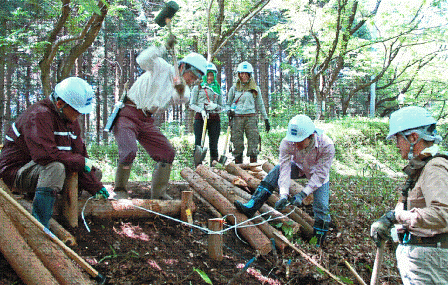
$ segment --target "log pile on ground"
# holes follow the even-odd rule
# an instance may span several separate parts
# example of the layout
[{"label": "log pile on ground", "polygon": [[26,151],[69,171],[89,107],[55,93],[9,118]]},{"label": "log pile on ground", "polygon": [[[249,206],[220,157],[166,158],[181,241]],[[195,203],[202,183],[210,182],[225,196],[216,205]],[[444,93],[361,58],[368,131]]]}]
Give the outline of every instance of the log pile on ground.
[{"label": "log pile on ground", "polygon": [[[270,252],[272,244],[269,239],[274,239],[276,247],[283,251],[287,245],[278,236],[282,234],[279,231],[270,225],[269,221],[273,220],[285,223],[293,229],[294,233],[298,233],[305,237],[310,237],[313,232],[313,227],[314,222],[313,218],[303,211],[294,207],[289,206],[280,213],[276,210],[273,207],[278,200],[278,195],[272,195],[268,201],[259,210],[251,220],[244,215],[238,212],[232,203],[237,199],[243,202],[247,202],[268,171],[272,169],[273,165],[268,163],[260,164],[237,164],[230,162],[225,166],[225,170],[221,168],[216,163],[211,167],[204,165],[199,165],[194,172],[191,168],[186,168],[181,171],[181,175],[199,195],[216,209],[222,216],[226,216],[233,225],[244,223],[242,227],[237,227],[238,232],[249,242],[249,244],[261,254],[265,254]],[[297,194],[303,187],[299,184],[294,182],[291,186],[291,194]],[[307,205],[312,201],[308,198]]]}]

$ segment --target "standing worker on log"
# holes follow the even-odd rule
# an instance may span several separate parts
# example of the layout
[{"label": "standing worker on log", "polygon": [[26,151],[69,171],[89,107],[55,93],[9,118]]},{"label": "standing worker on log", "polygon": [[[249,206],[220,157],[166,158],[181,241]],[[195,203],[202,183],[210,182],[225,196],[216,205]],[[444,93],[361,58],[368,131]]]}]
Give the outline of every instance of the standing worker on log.
[{"label": "standing worker on log", "polygon": [[[329,177],[331,165],[335,154],[333,141],[321,130],[317,129],[311,119],[305,115],[297,115],[290,120],[286,137],[282,140],[279,150],[279,164],[273,168],[261,182],[250,200],[244,204],[239,201],[235,201],[235,205],[239,212],[243,213],[251,218],[255,213],[268,199],[274,190],[278,185],[279,189],[280,197],[275,206],[276,210],[282,210],[289,204],[296,206],[301,206],[303,200],[312,193],[314,194],[313,210],[315,222],[313,227],[314,229],[314,235],[317,239],[317,246],[322,246],[328,230],[331,219],[329,212]],[[302,191],[289,199],[289,188],[291,183],[291,179],[297,179],[299,178],[307,178],[308,182]]]},{"label": "standing worker on log", "polygon": [[232,122],[231,135],[231,141],[233,145],[233,154],[236,164],[240,164],[243,162],[244,140],[245,134],[247,138],[247,156],[249,156],[251,164],[257,162],[257,158],[259,151],[258,147],[261,142],[258,127],[258,121],[257,110],[262,114],[265,124],[266,133],[270,131],[270,126],[267,113],[264,104],[260,89],[256,83],[253,75],[254,69],[250,63],[244,61],[239,64],[237,68],[238,79],[235,85],[231,87],[228,93],[227,103],[229,122]]},{"label": "standing worker on log", "polygon": [[100,181],[101,171],[93,166],[93,162],[88,157],[85,145],[81,137],[81,130],[77,118],[82,114],[91,113],[93,100],[93,89],[85,80],[75,77],[69,77],[57,84],[50,98],[39,101],[29,108],[18,117],[6,134],[6,141],[0,155],[0,176],[9,187],[15,188],[24,193],[34,194],[32,214],[38,221],[48,228],[57,194],[61,192],[67,173],[78,172],[79,189],[84,189],[98,198],[103,197],[107,199],[110,195]]},{"label": "standing worker on log", "polygon": [[432,116],[426,109],[414,106],[401,108],[390,115],[389,133],[386,139],[394,139],[402,158],[409,160],[409,164],[403,170],[408,176],[407,181],[401,188],[401,196],[394,210],[389,211],[371,225],[371,237],[378,246],[390,238],[392,228],[395,224],[394,232],[397,232],[399,245],[396,250],[397,265],[404,285],[446,284],[448,277],[448,223],[448,156],[440,154],[438,145],[441,141],[441,137],[436,132],[436,122]]},{"label": "standing worker on log", "polygon": [[166,48],[173,49],[176,42],[174,36],[170,36],[166,46],[158,47],[153,46],[146,49],[137,57],[136,61],[145,72],[136,81],[129,90],[124,106],[120,112],[113,128],[113,132],[118,146],[119,156],[115,179],[115,191],[125,191],[134,159],[138,149],[136,141],[140,143],[153,160],[157,162],[152,176],[151,199],[172,199],[165,193],[169,181],[172,165],[175,155],[175,150],[169,141],[154,124],[153,114],[159,110],[164,108],[172,101],[181,102],[189,97],[189,90],[188,86],[192,85],[205,74],[207,61],[201,54],[191,53],[179,61],[179,68],[180,78],[176,78],[175,67],[166,62],[161,56],[166,52]]},{"label": "standing worker on log", "polygon": [[207,128],[209,136],[210,164],[215,160],[218,160],[218,144],[221,127],[220,122],[220,117],[219,113],[223,110],[222,101],[221,89],[220,85],[216,79],[217,73],[217,67],[212,63],[208,63],[207,68],[207,73],[203,77],[203,82],[192,89],[192,96],[190,102],[190,109],[196,111],[196,114],[194,118],[194,123],[195,145],[201,145],[202,132],[203,128],[204,120],[207,119]]}]

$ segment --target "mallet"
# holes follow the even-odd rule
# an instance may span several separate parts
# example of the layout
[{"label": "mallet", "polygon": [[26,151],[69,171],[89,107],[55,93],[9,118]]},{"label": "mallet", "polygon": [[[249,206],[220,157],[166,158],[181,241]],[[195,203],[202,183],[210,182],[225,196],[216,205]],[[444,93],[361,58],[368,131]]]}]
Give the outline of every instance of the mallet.
[{"label": "mallet", "polygon": [[[170,36],[172,36],[171,24],[171,20],[172,18],[179,9],[179,8],[178,4],[174,1],[170,1],[166,3],[165,3],[164,7],[155,18],[155,22],[161,27],[168,26]],[[173,46],[172,56],[173,58],[173,62],[175,70],[175,76],[179,81],[180,82],[175,82],[175,85],[182,85],[180,78],[179,71],[175,49]]]}]

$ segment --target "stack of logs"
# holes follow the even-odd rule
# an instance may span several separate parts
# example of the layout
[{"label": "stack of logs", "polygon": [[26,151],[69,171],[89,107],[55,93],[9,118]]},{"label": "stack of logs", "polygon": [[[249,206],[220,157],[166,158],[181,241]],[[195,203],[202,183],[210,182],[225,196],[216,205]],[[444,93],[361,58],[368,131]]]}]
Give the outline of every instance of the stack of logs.
[{"label": "stack of logs", "polygon": [[[247,202],[251,197],[251,193],[255,191],[262,179],[274,166],[267,162],[263,164],[236,164],[232,162],[225,166],[225,170],[216,163],[213,168],[205,165],[199,165],[194,172],[191,168],[186,168],[181,171],[181,175],[190,185],[200,197],[199,198],[213,209],[218,211],[217,216],[225,215],[233,225],[244,222],[249,219],[244,215],[238,212],[232,203],[236,200]],[[262,255],[270,252],[272,248],[272,243],[270,239],[274,239],[276,247],[283,251],[286,246],[285,242],[279,237],[280,232],[265,221],[264,217],[276,218],[276,223],[281,222],[292,228],[294,233],[298,233],[306,237],[310,237],[313,232],[313,228],[314,220],[304,211],[295,207],[289,206],[284,210],[280,212],[276,211],[273,207],[280,197],[274,193],[269,199],[259,210],[254,216],[262,215],[244,224],[244,227],[237,227],[239,234],[245,238],[253,248],[257,250]],[[290,194],[296,194],[300,192],[303,187],[293,180],[290,189]],[[305,200],[303,204],[307,205],[311,204],[312,195]]]}]

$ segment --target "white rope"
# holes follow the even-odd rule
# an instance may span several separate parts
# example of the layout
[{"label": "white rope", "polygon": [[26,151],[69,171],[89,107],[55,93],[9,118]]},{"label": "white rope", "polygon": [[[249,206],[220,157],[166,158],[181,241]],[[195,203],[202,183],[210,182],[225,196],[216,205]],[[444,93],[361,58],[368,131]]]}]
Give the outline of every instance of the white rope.
[{"label": "white rope", "polygon": [[[235,229],[235,233],[240,240],[241,240],[238,235],[236,230],[239,228],[253,227],[259,225],[278,219],[280,219],[289,216],[294,210],[285,215],[283,215],[273,218],[269,215],[267,219],[262,222],[255,224],[242,226],[255,219],[259,218],[268,214],[276,210],[272,210],[253,217],[244,221],[240,223],[237,223],[237,218],[232,214],[231,214],[234,218],[236,224],[225,229],[218,231],[214,231],[180,220],[167,215],[162,214],[136,205],[129,203],[129,205],[141,210],[163,217],[174,221],[191,227],[196,228],[208,234],[222,234],[227,231]],[[90,229],[87,224],[85,219],[84,212],[87,204],[90,200],[94,198],[94,196],[88,198],[83,207],[81,212],[81,216],[84,224],[88,232],[90,232]],[[119,200],[113,199],[108,199],[117,201]],[[227,215],[223,217],[224,219]]]}]

